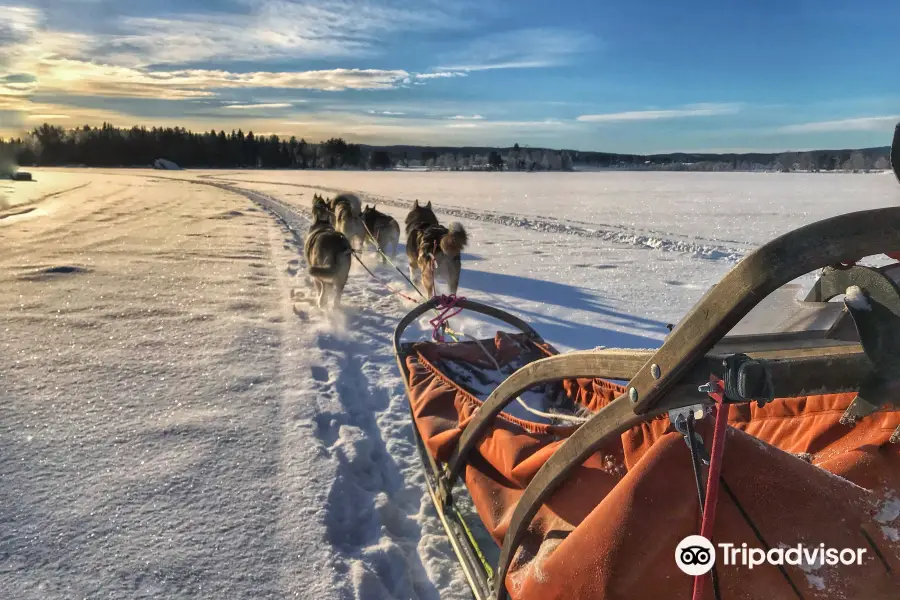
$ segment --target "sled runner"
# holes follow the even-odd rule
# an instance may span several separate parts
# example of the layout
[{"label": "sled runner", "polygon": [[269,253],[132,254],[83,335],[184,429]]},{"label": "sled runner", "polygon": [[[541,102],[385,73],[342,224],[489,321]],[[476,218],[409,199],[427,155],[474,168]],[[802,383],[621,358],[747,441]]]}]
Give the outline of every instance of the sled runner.
[{"label": "sled runner", "polygon": [[[560,354],[528,324],[510,314],[474,301],[453,299],[455,307],[497,319],[516,332],[499,331],[493,339],[452,342],[406,342],[401,338],[410,324],[447,301],[438,297],[413,309],[397,326],[393,344],[409,397],[412,419],[430,494],[476,598],[559,599],[690,598],[755,599],[782,598],[900,599],[900,262],[879,268],[848,265],[848,260],[900,250],[900,207],[856,212],[817,222],[779,237],[744,258],[687,313],[657,350],[596,350]],[[710,575],[690,577],[677,568],[674,551],[684,537],[701,533],[713,542],[766,550],[797,547],[865,550],[861,564],[824,563],[732,566],[720,555]],[[798,300],[795,279],[822,268],[820,277],[806,297]],[[519,405],[530,406],[524,416],[510,413]]]}]

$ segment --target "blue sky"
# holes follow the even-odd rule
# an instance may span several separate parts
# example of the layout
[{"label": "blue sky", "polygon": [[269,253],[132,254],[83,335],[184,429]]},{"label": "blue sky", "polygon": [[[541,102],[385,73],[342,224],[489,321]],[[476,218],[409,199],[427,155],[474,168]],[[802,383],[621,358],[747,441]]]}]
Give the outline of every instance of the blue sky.
[{"label": "blue sky", "polygon": [[900,120],[900,79],[897,75],[900,1],[872,0],[860,3],[814,0],[736,2],[639,0],[624,2],[555,0],[417,0],[156,0],[149,2],[103,0],[0,0],[0,132],[13,133],[45,121],[71,126],[109,121],[117,125],[179,125],[198,130],[239,128],[318,141],[333,135],[368,144],[528,145],[638,153],[682,151],[763,151],[888,145],[894,122]]}]

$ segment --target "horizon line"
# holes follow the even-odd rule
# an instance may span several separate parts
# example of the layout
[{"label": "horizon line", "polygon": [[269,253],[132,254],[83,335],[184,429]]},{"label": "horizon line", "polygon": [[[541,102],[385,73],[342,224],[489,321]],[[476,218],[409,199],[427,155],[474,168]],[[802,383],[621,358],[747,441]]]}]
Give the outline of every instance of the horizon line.
[{"label": "horizon line", "polygon": [[[642,153],[601,150],[584,150],[564,147],[556,148],[545,146],[533,146],[529,144],[497,145],[472,144],[468,145],[425,145],[410,143],[402,143],[380,144],[353,142],[340,135],[332,135],[327,139],[316,142],[306,141],[303,137],[292,134],[269,132],[255,133],[248,129],[247,134],[254,133],[254,137],[275,135],[280,140],[287,140],[292,137],[309,144],[324,144],[330,139],[341,139],[347,143],[369,148],[390,148],[405,147],[421,149],[438,148],[460,150],[466,148],[493,150],[512,150],[518,145],[520,149],[557,151],[645,157],[649,158],[682,154],[689,155],[699,155],[718,156],[759,154],[764,155],[795,154],[823,152],[845,152],[883,150],[890,150],[891,145],[890,139],[884,145],[863,147],[766,150],[739,149],[723,151],[695,150],[678,150],[674,151]],[[36,130],[44,126],[54,127],[68,131],[77,131],[87,126],[97,130],[106,124],[123,131],[134,129],[183,129],[189,134],[198,135],[213,132],[226,132],[224,128],[211,127],[207,130],[196,130],[178,125],[161,126],[137,124],[129,126],[121,126],[105,120],[101,126],[87,124],[69,127],[44,121],[28,131],[21,131],[18,136],[30,136]],[[15,136],[7,137],[0,136],[0,143],[10,143],[19,138]],[[243,132],[241,127],[235,128],[231,127],[231,132]]]}]

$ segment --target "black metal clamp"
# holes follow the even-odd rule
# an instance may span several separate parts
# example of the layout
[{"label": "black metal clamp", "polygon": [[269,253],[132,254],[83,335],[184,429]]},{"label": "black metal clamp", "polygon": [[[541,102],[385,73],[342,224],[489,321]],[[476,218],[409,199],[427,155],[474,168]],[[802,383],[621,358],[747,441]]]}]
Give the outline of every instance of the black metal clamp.
[{"label": "black metal clamp", "polygon": [[760,407],[775,399],[775,393],[771,371],[766,360],[753,359],[747,355],[738,353],[727,357],[722,362],[722,377],[712,374],[710,382],[699,387],[698,391],[708,394],[715,398],[714,394],[721,394],[723,402],[732,404],[756,401]]}]

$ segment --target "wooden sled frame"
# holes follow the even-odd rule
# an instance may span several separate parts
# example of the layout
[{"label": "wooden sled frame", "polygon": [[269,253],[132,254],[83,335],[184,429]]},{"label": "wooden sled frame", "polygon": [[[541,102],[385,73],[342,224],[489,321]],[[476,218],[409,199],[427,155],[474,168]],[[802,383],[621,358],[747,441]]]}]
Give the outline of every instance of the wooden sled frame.
[{"label": "wooden sled frame", "polygon": [[[895,384],[900,378],[900,287],[874,268],[835,269],[846,259],[900,250],[900,206],[851,213],[820,221],[788,233],[758,248],[739,263],[692,308],[657,350],[607,350],[574,352],[537,360],[518,370],[496,388],[466,426],[447,466],[439,465],[428,452],[413,421],[416,440],[426,468],[426,480],[432,500],[476,599],[504,598],[506,574],[527,529],[540,507],[579,465],[614,436],[667,412],[711,403],[709,396],[698,388],[712,378],[735,378],[735,389],[746,390],[746,396],[728,396],[729,403],[797,396],[812,393],[834,393],[873,388],[872,380]],[[626,391],[569,436],[532,478],[515,508],[494,570],[486,565],[463,520],[454,507],[450,492],[469,455],[498,414],[518,395],[536,385],[574,378],[594,378],[628,380]],[[839,287],[847,282],[860,287],[877,310],[875,326],[856,320],[860,342],[826,338],[815,340],[787,333],[762,336],[754,341],[724,337],[756,306],[775,291],[799,277],[822,268],[827,269],[806,300],[822,302],[844,292]],[[436,298],[413,309],[396,327],[392,343],[408,395],[410,376],[405,360],[412,347],[400,341],[408,325],[439,304]],[[492,317],[515,327],[539,343],[543,341],[535,330],[517,317],[478,302],[460,299],[456,306]],[[854,418],[862,418],[881,408],[881,398],[857,398]],[[899,124],[894,149],[900,137]]]}]

